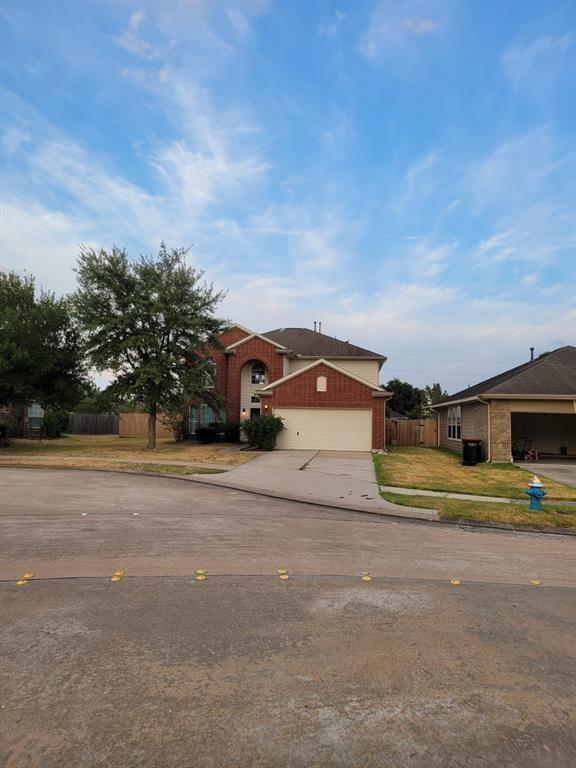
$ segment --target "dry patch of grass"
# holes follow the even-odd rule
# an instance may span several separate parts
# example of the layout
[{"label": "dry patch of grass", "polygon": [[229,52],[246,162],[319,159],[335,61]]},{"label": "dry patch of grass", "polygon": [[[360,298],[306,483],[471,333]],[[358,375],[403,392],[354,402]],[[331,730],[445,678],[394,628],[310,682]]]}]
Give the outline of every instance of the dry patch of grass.
[{"label": "dry patch of grass", "polygon": [[[538,465],[534,465],[534,472],[529,472],[512,464],[480,464],[475,467],[462,467],[460,456],[444,449],[424,448],[392,448],[387,455],[376,455],[374,460],[379,484],[384,485],[418,489],[514,498],[526,498],[524,491],[534,473],[538,472]],[[553,480],[545,479],[544,484],[548,492],[547,499],[576,500],[576,490]]]},{"label": "dry patch of grass", "polygon": [[45,458],[23,457],[17,461],[0,461],[0,466],[23,467],[29,468],[44,467],[70,469],[85,469],[114,470],[168,474],[182,476],[201,474],[218,474],[225,473],[227,469],[221,469],[159,463],[142,463],[127,461],[118,461],[96,460],[88,458]]},{"label": "dry patch of grass", "polygon": [[424,496],[412,496],[383,492],[380,494],[387,500],[405,506],[430,509],[435,509],[441,517],[467,519],[481,521],[502,523],[512,525],[525,525],[541,527],[576,528],[576,507],[564,507],[560,504],[545,505],[544,511],[538,512],[531,512],[527,505],[486,502],[475,502]]},{"label": "dry patch of grass", "polygon": [[231,450],[231,446],[219,444],[202,445],[190,442],[176,442],[171,438],[158,438],[156,450],[151,451],[146,448],[146,437],[131,437],[121,438],[116,435],[66,435],[61,438],[53,440],[12,440],[7,448],[0,451],[0,457],[21,456],[31,457],[38,456],[64,456],[68,457],[142,459],[157,459],[162,462],[171,460],[218,464],[225,466],[237,466],[247,462],[261,454],[257,452],[240,452]]}]

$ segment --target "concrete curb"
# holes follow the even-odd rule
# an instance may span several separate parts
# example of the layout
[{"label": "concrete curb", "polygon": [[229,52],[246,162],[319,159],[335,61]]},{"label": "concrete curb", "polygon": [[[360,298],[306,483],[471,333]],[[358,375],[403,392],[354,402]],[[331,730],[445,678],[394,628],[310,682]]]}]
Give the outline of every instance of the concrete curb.
[{"label": "concrete curb", "polygon": [[193,482],[214,488],[220,487],[229,490],[236,490],[254,495],[305,504],[311,506],[370,514],[388,519],[394,522],[414,524],[455,526],[460,527],[493,530],[503,533],[523,533],[570,536],[576,536],[576,529],[552,528],[542,528],[535,526],[513,526],[509,524],[484,521],[476,521],[465,518],[450,518],[438,516],[435,510],[431,510],[437,517],[413,517],[409,515],[397,515],[393,512],[381,511],[354,505],[337,504],[313,500],[295,495],[286,495],[271,491],[257,490],[243,486],[213,482],[193,476],[182,476],[160,473],[113,469],[35,466],[31,465],[0,465],[0,471],[4,468],[42,469],[65,471],[103,472],[146,477],[161,477],[167,479],[188,482]]}]

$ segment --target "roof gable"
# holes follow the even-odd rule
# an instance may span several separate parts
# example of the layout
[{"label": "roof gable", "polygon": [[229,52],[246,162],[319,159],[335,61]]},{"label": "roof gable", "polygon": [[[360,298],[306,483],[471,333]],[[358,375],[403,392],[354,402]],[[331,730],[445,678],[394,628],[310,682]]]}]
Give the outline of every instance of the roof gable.
[{"label": "roof gable", "polygon": [[483,395],[534,395],[576,396],[576,346],[565,346],[530,361],[454,394],[437,405],[442,405],[459,400],[474,398]]},{"label": "roof gable", "polygon": [[226,347],[225,351],[232,351],[244,344],[254,339],[258,339],[262,340],[271,345],[277,349],[286,350],[286,347],[263,335],[253,332],[248,336],[244,337]]},{"label": "roof gable", "polygon": [[258,392],[264,392],[272,390],[320,365],[324,365],[353,380],[368,387],[373,390],[383,394],[390,394],[378,386],[340,367],[326,359],[320,358],[301,368],[259,389]]},{"label": "roof gable", "polygon": [[343,358],[370,358],[381,361],[386,361],[386,356],[373,352],[328,335],[305,328],[280,328],[265,333],[262,335],[289,349],[297,355],[302,357]]}]

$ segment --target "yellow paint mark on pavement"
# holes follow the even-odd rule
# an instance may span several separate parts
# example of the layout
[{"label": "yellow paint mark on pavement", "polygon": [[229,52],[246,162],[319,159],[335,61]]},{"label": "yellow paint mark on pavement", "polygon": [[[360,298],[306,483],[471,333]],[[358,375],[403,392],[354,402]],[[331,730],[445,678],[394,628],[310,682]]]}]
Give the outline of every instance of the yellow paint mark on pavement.
[{"label": "yellow paint mark on pavement", "polygon": [[371,582],[372,580],[372,578],[370,574],[365,574],[362,576],[362,580],[365,582]]},{"label": "yellow paint mark on pavement", "polygon": [[460,585],[461,583],[462,582],[458,579],[454,578],[455,579],[451,579],[450,583],[453,585]]},{"label": "yellow paint mark on pavement", "polygon": [[21,578],[16,581],[16,585],[21,586],[29,584],[29,582],[27,579]]},{"label": "yellow paint mark on pavement", "polygon": [[195,570],[195,574],[200,575],[204,575],[207,573],[206,569],[202,568],[199,568]]},{"label": "yellow paint mark on pavement", "polygon": [[201,581],[206,580],[206,575],[203,573],[197,573],[196,577],[196,581]]},{"label": "yellow paint mark on pavement", "polygon": [[534,579],[536,578],[532,579],[530,583],[535,586],[537,586],[541,585],[541,581],[538,579]]},{"label": "yellow paint mark on pavement", "polygon": [[30,579],[34,578],[35,574],[32,572],[25,572],[27,573],[23,574],[22,579]]}]

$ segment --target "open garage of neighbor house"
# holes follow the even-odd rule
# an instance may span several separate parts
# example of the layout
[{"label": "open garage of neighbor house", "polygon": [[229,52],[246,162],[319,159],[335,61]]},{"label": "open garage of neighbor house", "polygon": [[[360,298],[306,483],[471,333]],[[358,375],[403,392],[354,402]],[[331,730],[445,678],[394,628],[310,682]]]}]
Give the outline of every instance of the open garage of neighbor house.
[{"label": "open garage of neighbor house", "polygon": [[576,459],[576,413],[542,413],[512,412],[511,417],[511,423],[513,455],[520,457],[531,451],[537,452],[540,457],[572,457]]},{"label": "open garage of neighbor house", "polygon": [[451,450],[462,451],[463,441],[468,439],[481,440],[484,460],[497,462],[531,460],[535,458],[576,458],[576,347],[566,346],[542,355],[510,370],[456,393],[434,407],[438,414],[439,428],[439,445]]}]

